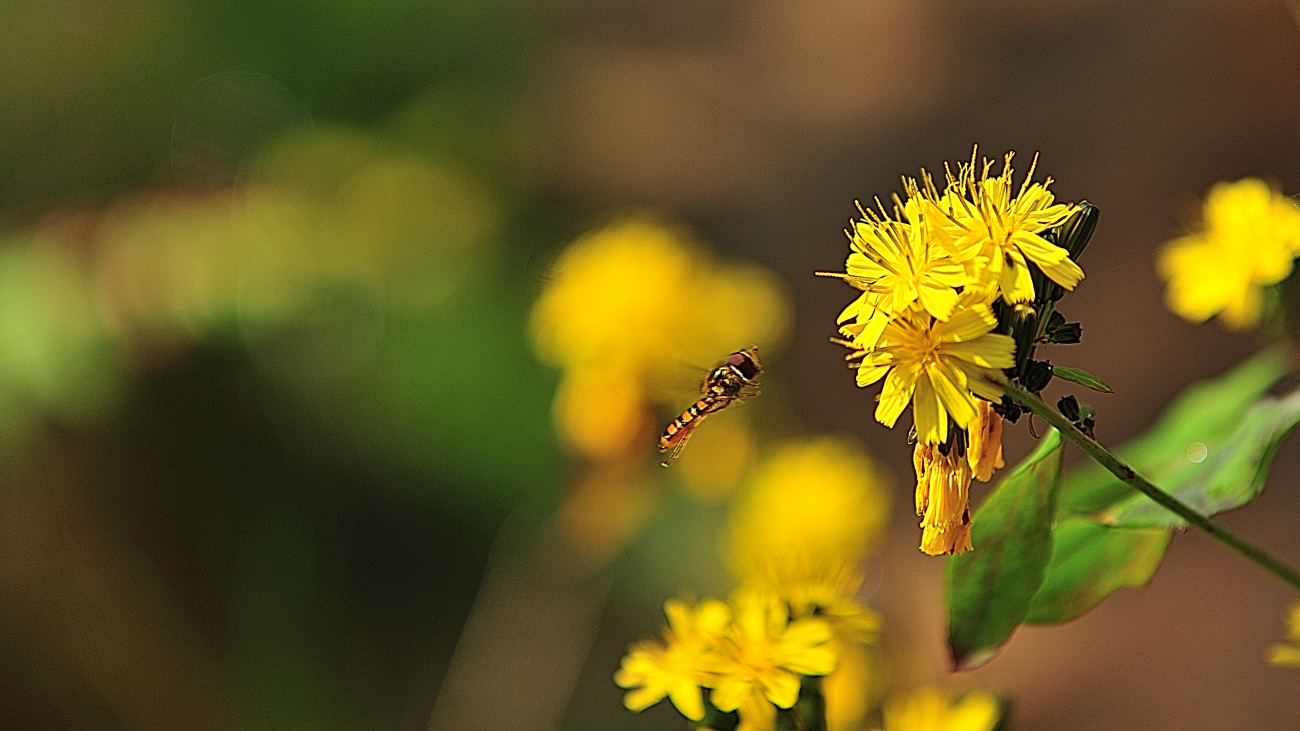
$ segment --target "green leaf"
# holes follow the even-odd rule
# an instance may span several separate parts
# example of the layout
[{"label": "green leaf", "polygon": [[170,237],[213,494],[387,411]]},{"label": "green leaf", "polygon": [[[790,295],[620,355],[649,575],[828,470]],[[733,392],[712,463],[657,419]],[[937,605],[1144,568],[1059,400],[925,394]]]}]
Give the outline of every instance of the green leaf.
[{"label": "green leaf", "polygon": [[[1180,458],[1196,466],[1179,481],[1166,481],[1157,485],[1203,515],[1211,516],[1249,503],[1262,492],[1272,460],[1281,442],[1300,422],[1300,391],[1280,399],[1266,398],[1249,409],[1236,427],[1208,441],[1195,442],[1185,448]],[[1102,519],[1117,525],[1135,527],[1182,527],[1186,522],[1143,495],[1135,495],[1101,514]]]},{"label": "green leaf", "polygon": [[[1217,455],[1250,410],[1269,388],[1287,372],[1287,358],[1284,349],[1271,349],[1262,352],[1218,379],[1197,384],[1188,389],[1171,405],[1153,428],[1114,451],[1118,457],[1160,488],[1173,489],[1203,472],[1202,465],[1188,459],[1189,448],[1200,442]],[[1119,501],[1132,498],[1137,492],[1098,464],[1091,463],[1068,473],[1063,480],[1059,504],[1061,514],[1093,514],[1107,510]]]},{"label": "green leaf", "polygon": [[975,513],[972,522],[973,551],[949,558],[945,570],[945,584],[949,623],[949,645],[954,664],[959,669],[974,669],[992,658],[1026,616],[1031,600],[1040,587],[1052,553],[1052,524],[1059,483],[1063,438],[1055,429],[1044,438],[1037,449],[1001,481]]},{"label": "green leaf", "polygon": [[1033,598],[1025,622],[1031,624],[1058,624],[1078,617],[1089,611],[1117,589],[1143,586],[1148,582],[1161,561],[1172,534],[1171,530],[1159,528],[1115,528],[1078,515],[1061,520],[1054,531],[1053,552],[1043,583]]},{"label": "green leaf", "polygon": [[1055,366],[1052,373],[1057,377],[1076,383],[1092,390],[1104,393],[1114,393],[1113,389],[1102,379],[1081,369],[1067,367]]}]

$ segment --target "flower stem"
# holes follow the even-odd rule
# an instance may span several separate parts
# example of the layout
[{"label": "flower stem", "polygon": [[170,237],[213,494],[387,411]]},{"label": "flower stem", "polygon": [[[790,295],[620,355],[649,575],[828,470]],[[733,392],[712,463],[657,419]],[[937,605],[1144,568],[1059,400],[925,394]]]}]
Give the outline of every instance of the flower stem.
[{"label": "flower stem", "polygon": [[1016,401],[1054,426],[1092,458],[1121,480],[1141,492],[1155,502],[1183,519],[1189,524],[1230,548],[1299,591],[1300,587],[1300,572],[1218,523],[1202,515],[1189,506],[1145,479],[1098,442],[1084,433],[1080,429],[1036,395],[1010,383],[1004,383],[1005,391]]}]

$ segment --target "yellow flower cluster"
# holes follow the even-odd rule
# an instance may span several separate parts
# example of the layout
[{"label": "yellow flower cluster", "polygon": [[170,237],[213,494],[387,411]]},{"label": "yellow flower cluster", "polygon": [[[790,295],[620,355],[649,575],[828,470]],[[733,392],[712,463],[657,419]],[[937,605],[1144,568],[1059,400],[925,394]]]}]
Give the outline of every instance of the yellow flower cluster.
[{"label": "yellow flower cluster", "polygon": [[1300,601],[1291,607],[1288,617],[1287,625],[1288,643],[1276,645],[1269,650],[1268,660],[1270,664],[1280,667],[1293,668],[1300,668]]},{"label": "yellow flower cluster", "polygon": [[888,494],[879,468],[859,449],[841,439],[825,438],[783,446],[757,466],[731,509],[725,539],[729,565],[744,589],[774,594],[788,602],[795,617],[819,615],[832,623],[839,640],[858,643],[872,641],[879,627],[879,616],[852,600],[862,578],[856,567],[882,533],[888,510]]},{"label": "yellow flower cluster", "polygon": [[854,598],[863,580],[860,563],[880,539],[889,513],[888,481],[880,468],[859,447],[844,439],[824,437],[783,445],[757,466],[730,508],[723,542],[728,563],[743,590],[770,593],[787,601],[792,617],[819,617],[829,624],[835,636],[831,643],[840,659],[836,669],[822,684],[829,729],[858,729],[873,700],[883,690],[869,645],[880,634],[881,616]]},{"label": "yellow flower cluster", "polygon": [[[629,691],[624,703],[636,712],[668,697],[686,717],[699,722],[705,715],[704,689],[709,689],[708,702],[720,712],[737,712],[742,730],[767,731],[774,728],[778,709],[790,709],[798,698],[801,676],[837,675],[824,686],[827,715],[859,722],[866,711],[867,662],[860,654],[879,632],[880,616],[853,598],[863,578],[857,566],[881,535],[888,512],[888,494],[879,468],[859,449],[842,439],[823,438],[786,444],[757,466],[731,509],[723,541],[729,563],[740,584],[729,603],[709,599],[692,607],[682,600],[669,600],[664,609],[670,621],[661,641],[642,641],[632,646],[614,680]],[[848,660],[853,677],[838,678],[841,660]]]},{"label": "yellow flower cluster", "polygon": [[632,646],[615,675],[616,684],[631,691],[625,696],[625,705],[632,711],[641,711],[668,696],[682,714],[695,722],[705,717],[703,689],[710,689],[709,702],[720,711],[739,713],[739,731],[769,731],[775,727],[777,708],[790,709],[798,699],[801,676],[822,676],[834,671],[837,656],[831,643],[833,633],[826,621],[812,616],[791,620],[787,605],[774,596],[756,592],[738,592],[728,604],[712,599],[693,607],[681,600],[669,600],[664,607],[670,623],[663,633],[663,641],[642,641]]},{"label": "yellow flower cluster", "polygon": [[1215,184],[1205,199],[1202,214],[1203,230],[1169,241],[1157,258],[1157,271],[1167,283],[1166,301],[1172,311],[1187,320],[1200,323],[1216,315],[1231,329],[1249,329],[1258,324],[1265,308],[1264,288],[1277,284],[1291,274],[1294,259],[1300,252],[1300,206],[1260,179],[1247,178],[1235,182]]},{"label": "yellow flower cluster", "polygon": [[859,387],[885,381],[874,413],[877,420],[891,428],[910,403],[916,437],[917,507],[925,532],[921,549],[930,554],[959,553],[969,549],[969,484],[973,474],[987,480],[1000,462],[1001,417],[986,406],[1004,395],[1002,370],[1016,365],[1016,342],[1002,332],[991,305],[1000,300],[1011,308],[1033,302],[1042,295],[1035,285],[1072,290],[1084,275],[1067,250],[1043,235],[1064,224],[1079,208],[1073,204],[1057,203],[1048,189],[1052,179],[1033,183],[1034,165],[1018,188],[1013,185],[1012,153],[1006,154],[999,174],[992,174],[994,161],[973,157],[954,171],[946,166],[942,193],[924,170],[919,180],[904,177],[905,200],[895,195],[891,211],[878,200],[876,210],[865,209],[847,232],[851,249],[844,273],[819,273],[840,278],[862,292],[837,318],[843,344],[852,349]]}]

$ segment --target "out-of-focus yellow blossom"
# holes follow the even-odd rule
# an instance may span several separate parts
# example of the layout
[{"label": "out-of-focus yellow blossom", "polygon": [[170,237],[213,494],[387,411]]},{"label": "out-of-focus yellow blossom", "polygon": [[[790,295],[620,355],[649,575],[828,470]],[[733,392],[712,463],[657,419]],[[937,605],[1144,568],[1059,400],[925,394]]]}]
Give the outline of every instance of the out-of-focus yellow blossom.
[{"label": "out-of-focus yellow blossom", "polygon": [[936,688],[926,687],[906,697],[892,700],[886,704],[883,710],[884,731],[991,731],[998,723],[1001,713],[998,701],[993,695],[980,691],[973,691],[964,695],[955,703],[944,693]]},{"label": "out-of-focus yellow blossom", "polygon": [[1173,312],[1192,322],[1202,322],[1217,314],[1230,329],[1248,329],[1258,324],[1263,310],[1263,288],[1280,282],[1292,272],[1292,260],[1300,251],[1300,206],[1260,179],[1248,178],[1234,182],[1215,184],[1206,197],[1202,212],[1203,230],[1168,242],[1157,258],[1157,271],[1167,282],[1166,303]]},{"label": "out-of-focus yellow blossom", "polygon": [[946,322],[936,320],[927,314],[913,311],[893,319],[885,329],[879,347],[854,354],[862,356],[857,378],[859,386],[865,386],[886,378],[875,414],[878,421],[891,428],[908,404],[912,402],[916,435],[923,443],[937,445],[947,441],[949,418],[961,429],[967,429],[977,416],[976,396],[997,402],[1003,395],[998,369],[1014,366],[1014,342],[1010,336],[992,333],[998,322],[987,305],[963,303]]},{"label": "out-of-focus yellow blossom", "polygon": [[738,711],[740,722],[737,731],[768,731],[774,728],[777,708],[787,709],[793,706],[799,696],[800,676],[824,676],[835,669],[837,657],[832,645],[833,632],[826,622],[817,618],[789,619],[787,604],[776,596],[759,592],[740,592],[732,599],[735,615],[733,623],[722,645],[711,697],[712,705],[725,712]]},{"label": "out-of-focus yellow blossom", "polygon": [[1066,250],[1047,240],[1041,234],[1065,222],[1076,208],[1073,204],[1056,203],[1049,189],[1051,177],[1041,183],[1031,182],[1037,163],[1036,156],[1016,195],[1012,197],[1013,185],[1012,152],[1007,152],[1001,174],[990,178],[993,161],[986,159],[977,167],[975,152],[970,162],[961,164],[957,174],[947,173],[947,187],[943,196],[937,193],[927,178],[925,188],[912,188],[924,201],[922,216],[930,218],[933,236],[959,261],[968,263],[973,280],[972,287],[982,289],[991,300],[999,292],[1007,303],[1027,302],[1033,300],[1035,292],[1026,261],[1033,261],[1047,277],[1067,290],[1072,290],[1085,275]]},{"label": "out-of-focus yellow blossom", "polygon": [[757,343],[766,345],[782,337],[789,320],[789,307],[775,279],[764,270],[746,266],[719,266],[703,255],[685,232],[644,215],[621,220],[580,238],[562,254],[532,314],[532,330],[538,356],[564,370],[555,408],[559,434],[579,453],[598,459],[626,454],[637,445],[654,443],[647,427],[649,404],[667,397],[649,375],[654,371],[689,363],[710,363],[736,349]]},{"label": "out-of-focus yellow blossom", "polygon": [[1300,669],[1300,602],[1291,607],[1288,617],[1287,626],[1288,643],[1275,645],[1269,651],[1268,660],[1270,664],[1280,667]]},{"label": "out-of-focus yellow blossom", "polygon": [[948,445],[946,454],[938,447],[919,441],[914,450],[914,465],[917,478],[916,497],[916,512],[921,518],[922,535],[921,550],[929,555],[960,554],[972,548],[970,537],[970,487],[972,475],[969,459],[960,452],[959,445]]},{"label": "out-of-focus yellow blossom", "polygon": [[865,718],[870,710],[876,707],[885,689],[887,672],[884,655],[869,646],[840,643],[837,649],[839,660],[835,671],[822,680],[822,691],[825,702],[826,724],[827,731],[860,731],[866,727]]},{"label": "out-of-focus yellow blossom", "polygon": [[842,439],[822,438],[783,445],[758,465],[731,507],[726,538],[728,559],[735,574],[743,582],[780,575],[782,582],[822,581],[842,564],[852,565],[862,558],[879,538],[888,514],[888,485],[879,467],[859,448]]},{"label": "out-of-focus yellow blossom", "polygon": [[619,686],[629,690],[624,699],[626,707],[636,713],[668,697],[682,714],[691,720],[700,721],[704,715],[702,688],[711,685],[718,646],[731,620],[731,612],[726,604],[717,600],[706,600],[694,607],[675,599],[665,603],[665,611],[670,625],[663,630],[664,642],[644,640],[633,645],[615,675],[615,681]]},{"label": "out-of-focus yellow blossom", "polygon": [[[880,616],[854,599],[863,578],[857,565],[879,538],[888,514],[888,485],[879,468],[858,447],[842,439],[822,438],[810,441],[786,444],[758,466],[731,508],[724,542],[729,564],[745,592],[774,595],[786,600],[792,619],[817,617],[832,629],[834,654],[861,653],[863,644],[875,641],[881,626]],[[837,668],[827,680],[825,693],[829,709],[833,702],[841,717],[854,714],[855,700],[842,696],[852,688],[859,692],[871,667]],[[839,679],[841,672],[857,673],[852,679]]]}]

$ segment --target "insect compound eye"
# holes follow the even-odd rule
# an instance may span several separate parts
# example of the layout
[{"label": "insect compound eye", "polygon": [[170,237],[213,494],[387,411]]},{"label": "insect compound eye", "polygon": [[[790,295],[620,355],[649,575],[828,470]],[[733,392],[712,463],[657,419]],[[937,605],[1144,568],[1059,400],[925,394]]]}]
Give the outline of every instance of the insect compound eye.
[{"label": "insect compound eye", "polygon": [[745,380],[751,380],[757,375],[758,371],[757,365],[747,352],[737,352],[732,354],[728,358],[728,363],[734,367]]}]

